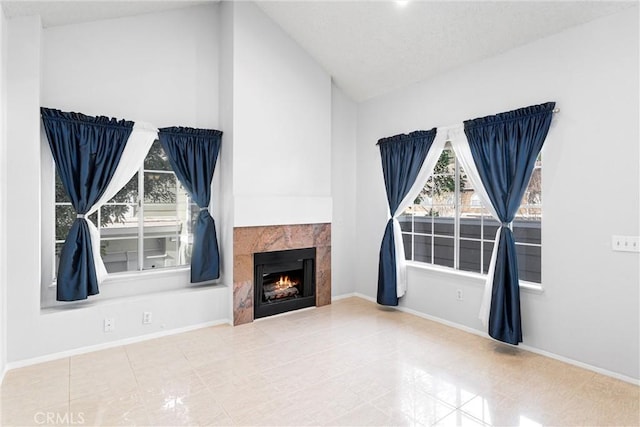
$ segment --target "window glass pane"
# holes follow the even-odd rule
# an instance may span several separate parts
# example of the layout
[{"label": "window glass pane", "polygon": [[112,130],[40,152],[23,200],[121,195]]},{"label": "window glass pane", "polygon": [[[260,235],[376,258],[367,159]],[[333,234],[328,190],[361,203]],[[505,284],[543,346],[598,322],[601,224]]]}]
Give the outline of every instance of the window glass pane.
[{"label": "window glass pane", "polygon": [[178,238],[175,236],[153,237],[144,239],[144,261],[143,269],[152,269],[170,267],[179,265]]},{"label": "window glass pane", "polygon": [[480,267],[481,257],[481,241],[473,241],[462,239],[460,240],[459,269],[461,270],[470,271],[479,273],[481,271]]},{"label": "window glass pane", "polygon": [[175,195],[178,200],[172,204],[168,203],[153,203],[144,205],[144,234],[145,240],[143,269],[150,269],[190,264],[193,227],[200,209],[191,200],[184,189],[180,187]]},{"label": "window glass pane", "polygon": [[[435,167],[433,175],[428,179],[412,206],[408,208],[400,219],[407,259],[450,267],[454,267],[457,258],[459,270],[487,273],[491,258],[494,241],[500,222],[491,217],[464,171],[455,158],[455,154],[447,144]],[[539,155],[512,227],[517,246],[518,256],[522,280],[539,282],[541,274],[541,240],[542,200],[541,176],[542,160]],[[459,253],[454,253],[458,246]],[[460,239],[457,245],[455,238]]]},{"label": "window glass pane", "polygon": [[405,260],[412,260],[412,238],[411,234],[404,233],[402,234],[403,238],[403,243],[405,254]]},{"label": "window glass pane", "polygon": [[[138,248],[137,229],[134,237],[115,239],[111,240],[103,238],[101,240],[101,255],[106,268],[109,273],[114,273],[132,271],[138,271]],[[120,234],[125,234],[122,229]],[[108,230],[113,232],[113,229]],[[104,236],[104,228],[103,233]]]},{"label": "window glass pane", "polygon": [[429,177],[427,181],[422,189],[416,198],[413,203],[415,205],[430,206],[433,202],[432,198],[433,194],[432,188],[433,186],[433,177]]},{"label": "window glass pane", "polygon": [[[100,215],[94,213],[89,218],[95,225],[100,221],[101,245],[100,252],[108,272],[112,273],[190,264],[193,239],[192,235],[200,209],[190,198],[173,173],[170,163],[159,141],[155,141],[144,162],[144,216],[140,215],[138,201],[141,195],[138,186],[138,173],[110,200],[100,210]],[[76,217],[75,209],[71,205],[59,177],[56,172],[55,177],[55,210],[56,222],[55,237],[57,241],[64,240]],[[62,243],[58,242],[55,246],[56,269]],[[139,254],[138,248],[141,244],[144,248],[144,254]],[[146,234],[140,236],[140,226]],[[139,257],[143,264],[139,265]]]},{"label": "window glass pane", "polygon": [[465,238],[482,239],[482,221],[481,217],[462,217],[460,220],[460,237]]},{"label": "window glass pane", "polygon": [[137,205],[131,205],[121,204],[115,205],[105,204],[100,209],[100,217],[101,237],[126,237],[137,236],[137,216],[136,211],[138,210]]},{"label": "window glass pane", "polygon": [[67,236],[72,224],[76,218],[77,215],[75,209],[70,205],[57,205],[55,208],[56,223],[55,236],[55,240],[65,240]]},{"label": "window glass pane", "polygon": [[144,202],[147,203],[170,204],[175,204],[176,202],[177,180],[175,174],[171,173],[155,172],[145,172],[144,179]]},{"label": "window glass pane", "polygon": [[494,244],[493,240],[489,242],[484,242],[483,245],[483,268],[482,273],[487,274],[488,272],[490,261]]},{"label": "window glass pane", "polygon": [[414,225],[416,233],[428,234],[432,234],[433,226],[432,222],[434,218],[431,216],[432,212],[428,212],[424,212],[420,215],[416,215],[414,218]]},{"label": "window glass pane", "polygon": [[55,202],[60,203],[64,202],[68,203],[72,202],[71,201],[66,191],[63,186],[62,182],[59,175],[56,169],[55,176]]},{"label": "window glass pane", "polygon": [[541,159],[539,158],[536,162],[536,166],[532,172],[532,174],[526,190],[523,196],[522,205],[538,205],[542,203],[542,188],[541,165]]},{"label": "window glass pane", "polygon": [[541,221],[542,215],[542,205],[521,205],[517,211],[515,219],[519,219],[527,221]]},{"label": "window glass pane", "polygon": [[431,237],[427,236],[415,235],[414,238],[415,245],[414,260],[427,263],[432,263],[431,250]]},{"label": "window glass pane", "polygon": [[453,151],[449,148],[445,148],[442,152],[434,168],[433,175],[455,175],[455,155]]},{"label": "window glass pane", "polygon": [[405,212],[398,217],[398,220],[402,231],[405,232],[411,232],[412,230],[412,214],[410,213]]},{"label": "window glass pane", "polygon": [[65,243],[56,243],[55,246],[55,270],[57,274],[59,264],[60,256],[61,251],[64,244]]},{"label": "window glass pane", "polygon": [[100,213],[101,225],[100,229],[101,241],[101,255],[106,268],[109,273],[132,271],[138,271],[138,226],[139,210],[137,205],[103,205],[100,209]]},{"label": "window glass pane", "polygon": [[537,283],[541,283],[541,247],[537,246],[528,246],[516,244],[516,248],[518,263],[519,279],[521,280],[533,282]]},{"label": "window glass pane", "polygon": [[146,157],[144,163],[144,170],[150,170],[173,171],[168,158],[159,140],[156,140],[152,145],[149,152]]},{"label": "window glass pane", "polygon": [[454,239],[450,238],[434,237],[434,263],[440,265],[450,267],[454,267]]},{"label": "window glass pane", "polygon": [[191,210],[190,215],[191,219],[188,223],[188,228],[186,231],[187,234],[191,235],[194,233],[195,229],[195,223],[199,214],[200,210],[200,207],[189,198],[187,199],[190,201],[189,205]]},{"label": "window glass pane", "polygon": [[114,238],[125,239],[137,238],[138,234],[138,224],[139,210],[137,205],[103,205],[101,208],[101,226],[100,230],[101,240]]},{"label": "window glass pane", "polygon": [[431,195],[433,200],[433,204],[440,205],[454,205],[456,200],[455,199],[455,156],[451,150],[445,149],[442,153],[434,168],[434,171],[431,182]]},{"label": "window glass pane", "polygon": [[455,213],[450,211],[452,210],[447,207],[437,207],[438,211],[434,212],[438,214],[433,217],[434,225],[434,234],[439,235],[454,236],[454,217]]},{"label": "window glass pane", "polygon": [[483,219],[483,240],[490,240],[492,243],[495,239],[496,233],[500,225],[500,223],[495,219],[487,213],[487,214]]},{"label": "window glass pane", "polygon": [[460,237],[465,238],[482,239],[482,222],[481,218],[485,210],[471,184],[468,180],[461,167],[461,174],[459,179],[460,195]]},{"label": "window glass pane", "polygon": [[541,244],[541,221],[537,220],[526,220],[518,219],[513,222],[513,232],[515,241],[520,243],[524,243]]},{"label": "window glass pane", "polygon": [[114,197],[106,203],[119,203],[136,204],[138,197],[138,173],[136,173],[122,189],[118,191]]}]

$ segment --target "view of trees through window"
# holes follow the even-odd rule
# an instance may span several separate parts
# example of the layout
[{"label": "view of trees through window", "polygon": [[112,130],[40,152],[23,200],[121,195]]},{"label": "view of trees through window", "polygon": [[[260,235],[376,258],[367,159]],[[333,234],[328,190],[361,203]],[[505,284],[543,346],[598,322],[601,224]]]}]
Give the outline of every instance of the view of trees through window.
[{"label": "view of trees through window", "polygon": [[[191,200],[179,182],[159,141],[155,141],[145,159],[144,165],[128,183],[110,200],[89,218],[100,231],[101,256],[109,273],[188,265],[190,261],[193,225],[199,209]],[[55,191],[55,237],[56,265],[65,238],[73,222],[76,218],[76,213],[57,173],[56,172]]]},{"label": "view of trees through window", "polygon": [[[451,148],[447,146],[443,151],[430,177],[412,205],[400,216],[399,221],[402,228],[406,259],[472,272],[487,273],[499,222],[493,219],[480,200]],[[542,158],[539,156],[520,208],[513,223],[513,229],[519,265],[520,280],[541,283],[541,237],[542,197],[541,178]]]}]

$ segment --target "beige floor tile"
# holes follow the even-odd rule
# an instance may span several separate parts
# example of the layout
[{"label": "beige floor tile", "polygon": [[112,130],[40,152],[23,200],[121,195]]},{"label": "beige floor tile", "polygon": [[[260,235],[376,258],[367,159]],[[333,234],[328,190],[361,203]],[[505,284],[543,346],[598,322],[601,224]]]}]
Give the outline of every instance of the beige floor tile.
[{"label": "beige floor tile", "polygon": [[271,426],[366,425],[511,425],[515,426],[640,425],[640,388],[632,385],[513,347],[356,298],[348,298],[328,306],[261,320],[237,327],[221,325],[8,371],[0,391],[1,425],[45,425],[47,416],[58,424],[175,426],[180,425],[267,425]]},{"label": "beige floor tile", "polygon": [[391,415],[397,412],[401,413],[414,422],[423,425],[432,425],[455,410],[455,408],[446,404],[416,388],[401,388],[392,391],[384,395],[372,402],[373,405],[387,415]]},{"label": "beige floor tile", "polygon": [[81,414],[70,412],[68,403],[50,406],[41,406],[34,408],[28,405],[26,406],[13,405],[9,407],[0,404],[0,425],[7,427],[14,426],[58,425],[69,425],[74,421],[81,424],[84,420]]},{"label": "beige floor tile", "polygon": [[13,376],[9,379],[4,381],[2,387],[2,393],[0,396],[3,410],[16,407],[27,408],[36,410],[52,406],[62,405],[68,403],[69,399],[69,382],[70,380],[68,376],[44,377],[37,376],[33,377],[30,373],[26,379]]},{"label": "beige floor tile", "polygon": [[492,397],[478,396],[460,407],[459,411],[479,421],[488,425],[505,426],[516,426],[527,425],[532,426],[541,425],[553,425],[554,421],[552,417],[546,413],[542,412],[536,412],[527,407],[526,403],[520,402],[505,396],[496,395]]},{"label": "beige floor tile", "polygon": [[[458,410],[453,412],[436,423],[435,426],[457,426],[480,427],[486,425],[479,420],[472,417],[468,415],[463,412]],[[518,424],[503,424],[514,426]]]},{"label": "beige floor tile", "polygon": [[138,426],[147,425],[150,423],[146,409],[140,397],[134,392],[128,391],[119,395],[99,396],[94,395],[80,398],[70,401],[70,412],[74,414],[81,414],[85,421],[85,425],[100,426],[115,426],[134,425]]},{"label": "beige floor tile", "polygon": [[408,416],[396,413],[386,414],[381,411],[369,403],[365,403],[341,416],[323,423],[328,426],[379,426],[400,425],[407,426],[416,424]]},{"label": "beige floor tile", "polygon": [[145,399],[145,405],[149,414],[150,421],[152,425],[195,425],[214,424],[223,420],[230,420],[227,414],[222,407],[215,400],[213,395],[208,390],[203,390],[199,392],[191,394],[171,393],[166,394],[149,399]]}]

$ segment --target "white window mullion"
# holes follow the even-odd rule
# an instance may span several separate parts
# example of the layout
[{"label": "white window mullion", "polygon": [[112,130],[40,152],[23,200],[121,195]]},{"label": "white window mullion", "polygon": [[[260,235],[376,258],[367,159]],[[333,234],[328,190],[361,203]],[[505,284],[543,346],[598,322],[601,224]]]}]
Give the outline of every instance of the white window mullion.
[{"label": "white window mullion", "polygon": [[435,264],[435,220],[433,208],[433,204],[432,202],[430,206],[430,210],[431,232],[431,264]]},{"label": "white window mullion", "polygon": [[101,207],[97,209],[97,222],[96,227],[98,230],[98,234],[100,237],[100,242],[101,240],[101,229],[102,231],[101,222]]},{"label": "white window mullion", "polygon": [[[176,256],[175,262],[177,266],[179,264],[180,252],[180,234],[181,232],[180,227],[176,227],[175,234],[176,241],[173,247],[175,248],[175,258]],[[176,177],[175,194],[176,202],[175,206],[176,218],[178,222],[180,218],[180,185],[179,187],[177,176]],[[185,204],[185,209],[188,209],[188,203]],[[165,247],[165,253],[168,251]],[[184,202],[187,202],[186,198]]]},{"label": "white window mullion", "polygon": [[411,219],[411,235],[410,233],[411,241],[411,260],[414,261],[415,259],[415,212],[412,212]]},{"label": "white window mullion", "polygon": [[456,155],[454,164],[455,168],[454,180],[455,184],[454,197],[454,262],[454,269],[459,269],[459,263],[460,255],[459,257],[460,247],[460,207],[461,203],[460,184],[460,172],[459,174],[460,165]]},{"label": "white window mullion", "polygon": [[484,214],[485,213],[481,212],[480,217],[480,269],[479,273],[483,274],[484,264]]},{"label": "white window mullion", "polygon": [[139,209],[138,214],[138,271],[142,271],[144,266],[144,171],[144,165],[139,169],[138,176],[138,207]]}]

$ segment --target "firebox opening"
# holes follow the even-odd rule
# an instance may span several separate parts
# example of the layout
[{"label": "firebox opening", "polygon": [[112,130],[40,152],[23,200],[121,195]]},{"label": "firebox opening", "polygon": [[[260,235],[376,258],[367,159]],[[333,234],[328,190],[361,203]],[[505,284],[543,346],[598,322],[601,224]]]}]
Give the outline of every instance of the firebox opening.
[{"label": "firebox opening", "polygon": [[262,298],[265,303],[276,301],[282,301],[286,299],[296,298],[303,294],[301,289],[303,270],[292,270],[278,273],[263,274],[263,291]]},{"label": "firebox opening", "polygon": [[254,318],[259,318],[307,307],[316,306],[315,289],[315,268],[316,248],[311,248],[254,253]]}]

